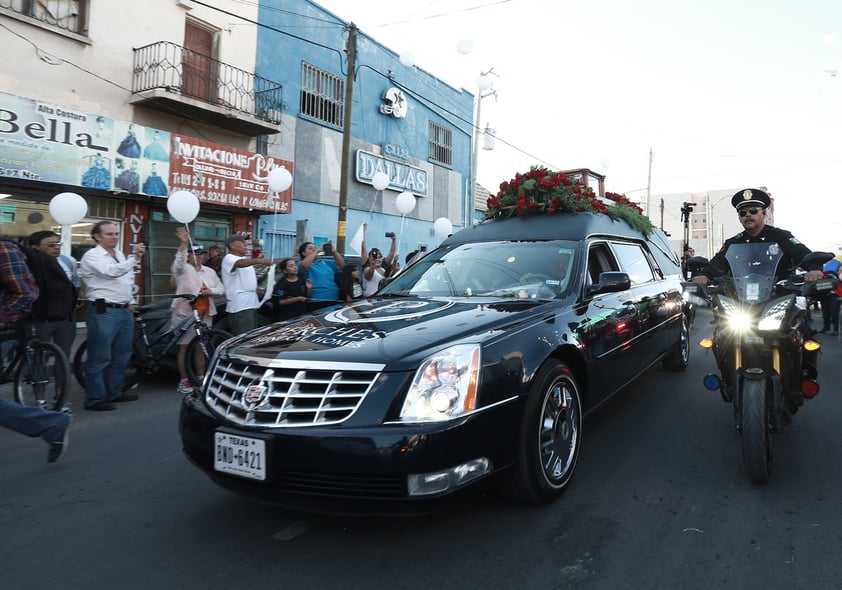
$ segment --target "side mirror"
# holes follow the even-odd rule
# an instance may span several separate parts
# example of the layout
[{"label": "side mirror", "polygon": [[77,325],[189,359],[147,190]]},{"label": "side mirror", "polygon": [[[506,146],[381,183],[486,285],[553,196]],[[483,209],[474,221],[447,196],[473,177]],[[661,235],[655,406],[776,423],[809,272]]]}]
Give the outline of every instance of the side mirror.
[{"label": "side mirror", "polygon": [[604,272],[600,274],[599,283],[588,288],[588,295],[594,295],[603,293],[618,292],[628,290],[631,285],[630,276],[624,272]]},{"label": "side mirror", "polygon": [[835,255],[832,253],[816,251],[807,255],[799,262],[798,266],[805,269],[805,265],[814,265],[823,264],[833,259]]}]

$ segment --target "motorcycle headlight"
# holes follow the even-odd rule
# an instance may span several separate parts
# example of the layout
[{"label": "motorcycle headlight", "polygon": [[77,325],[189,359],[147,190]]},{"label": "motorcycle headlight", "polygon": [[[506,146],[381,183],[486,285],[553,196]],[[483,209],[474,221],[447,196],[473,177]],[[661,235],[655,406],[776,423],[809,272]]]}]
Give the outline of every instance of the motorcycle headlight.
[{"label": "motorcycle headlight", "polygon": [[765,308],[758,324],[758,331],[778,331],[794,296],[791,296],[774,302]]},{"label": "motorcycle headlight", "polygon": [[728,315],[728,324],[730,329],[741,332],[748,331],[751,327],[751,320],[750,316],[737,309]]},{"label": "motorcycle headlight", "polygon": [[749,330],[752,324],[750,315],[741,310],[735,301],[723,296],[719,301],[721,307],[727,320],[727,325],[730,330],[738,332],[743,332]]},{"label": "motorcycle headlight", "polygon": [[480,367],[480,347],[476,345],[456,345],[437,353],[425,360],[415,373],[400,414],[401,421],[443,421],[452,419],[476,408],[476,392]]}]

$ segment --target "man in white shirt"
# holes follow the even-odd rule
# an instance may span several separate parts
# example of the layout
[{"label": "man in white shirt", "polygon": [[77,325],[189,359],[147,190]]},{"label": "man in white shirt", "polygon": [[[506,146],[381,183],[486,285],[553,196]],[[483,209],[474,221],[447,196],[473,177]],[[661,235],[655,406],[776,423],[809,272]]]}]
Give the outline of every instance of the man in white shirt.
[{"label": "man in white shirt", "polygon": [[221,278],[225,288],[226,302],[226,310],[228,321],[228,331],[233,335],[241,334],[254,329],[258,327],[257,309],[259,308],[259,300],[257,292],[257,278],[254,265],[271,266],[275,261],[271,259],[261,258],[250,258],[246,256],[247,248],[244,235],[235,234],[230,236],[225,240],[225,244],[229,251],[224,258],[221,264]]},{"label": "man in white shirt", "polygon": [[141,243],[135,245],[133,254],[127,257],[117,247],[119,240],[119,229],[113,222],[99,221],[92,227],[91,236],[98,244],[82,256],[79,273],[85,287],[85,296],[88,302],[87,327],[87,346],[85,409],[95,411],[115,410],[114,402],[135,401],[137,394],[122,391],[122,385],[132,352],[134,322],[130,305],[132,301],[134,284],[134,267],[142,258],[145,252],[145,245]]}]

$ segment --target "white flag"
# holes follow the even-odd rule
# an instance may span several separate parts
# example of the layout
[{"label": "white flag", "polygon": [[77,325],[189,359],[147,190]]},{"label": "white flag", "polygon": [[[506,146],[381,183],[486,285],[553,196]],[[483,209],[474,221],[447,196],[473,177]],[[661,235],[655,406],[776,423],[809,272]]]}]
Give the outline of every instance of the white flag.
[{"label": "white flag", "polygon": [[272,295],[272,291],[275,283],[276,265],[272,264],[269,268],[266,278],[266,285],[264,294],[262,299],[259,304],[259,308],[270,299]]},{"label": "white flag", "polygon": [[355,251],[362,256],[361,248],[363,239],[364,231],[363,225],[361,224],[349,244],[349,247]]}]

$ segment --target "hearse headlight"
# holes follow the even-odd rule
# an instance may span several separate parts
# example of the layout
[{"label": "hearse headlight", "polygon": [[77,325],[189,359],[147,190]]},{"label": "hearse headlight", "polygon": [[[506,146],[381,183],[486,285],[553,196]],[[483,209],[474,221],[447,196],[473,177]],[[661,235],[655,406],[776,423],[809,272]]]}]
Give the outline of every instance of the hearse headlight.
[{"label": "hearse headlight", "polygon": [[476,408],[476,394],[480,365],[480,347],[476,345],[456,345],[439,352],[425,360],[417,370],[411,384],[399,417],[405,421],[442,421],[452,419]]}]

